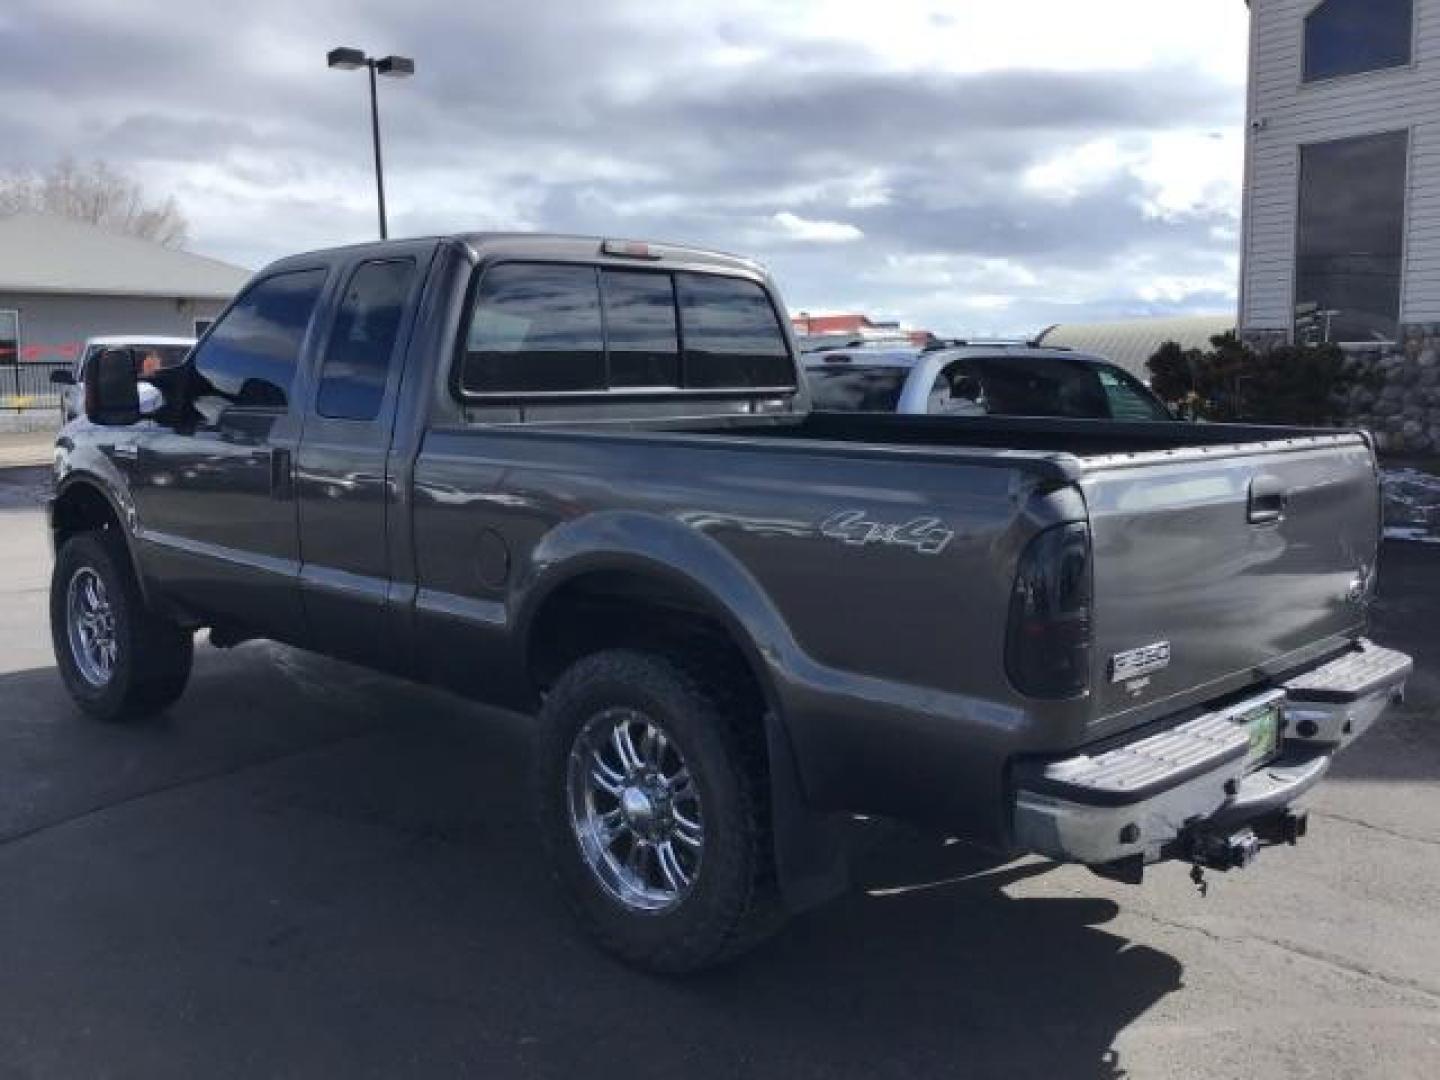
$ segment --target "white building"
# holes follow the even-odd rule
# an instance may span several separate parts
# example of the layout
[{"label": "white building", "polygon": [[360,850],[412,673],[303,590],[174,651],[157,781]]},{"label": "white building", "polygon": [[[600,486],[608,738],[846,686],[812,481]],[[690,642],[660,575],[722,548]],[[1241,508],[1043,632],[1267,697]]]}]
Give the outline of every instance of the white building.
[{"label": "white building", "polygon": [[1412,361],[1435,350],[1440,311],[1440,0],[1251,0],[1251,34],[1239,329],[1250,340],[1330,341],[1371,345],[1392,342]]}]

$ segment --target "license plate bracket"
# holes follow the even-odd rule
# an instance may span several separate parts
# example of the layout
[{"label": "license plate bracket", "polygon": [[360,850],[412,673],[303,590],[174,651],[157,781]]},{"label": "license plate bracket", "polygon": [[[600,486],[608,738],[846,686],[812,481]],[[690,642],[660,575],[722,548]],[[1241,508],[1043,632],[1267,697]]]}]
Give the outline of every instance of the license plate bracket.
[{"label": "license plate bracket", "polygon": [[1247,772],[1257,769],[1278,755],[1280,747],[1281,715],[1281,703],[1269,702],[1233,718],[1235,722],[1248,733],[1250,741],[1245,760]]}]

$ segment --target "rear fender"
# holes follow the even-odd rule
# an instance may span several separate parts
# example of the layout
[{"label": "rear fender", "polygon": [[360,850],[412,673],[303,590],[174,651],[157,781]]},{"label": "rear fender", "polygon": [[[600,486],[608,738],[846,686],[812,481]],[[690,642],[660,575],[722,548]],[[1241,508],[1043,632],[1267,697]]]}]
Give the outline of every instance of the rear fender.
[{"label": "rear fender", "polygon": [[805,793],[804,770],[794,751],[779,690],[800,651],[782,617],[746,568],[716,541],[672,519],[628,511],[596,513],[564,524],[547,533],[517,577],[510,601],[517,641],[521,643],[521,662],[529,669],[533,625],[547,598],[560,587],[590,572],[621,571],[651,576],[698,598],[742,653],[765,698],[764,717],[777,874],[786,906],[795,911],[813,906],[844,890],[848,881],[839,815],[814,811]]}]

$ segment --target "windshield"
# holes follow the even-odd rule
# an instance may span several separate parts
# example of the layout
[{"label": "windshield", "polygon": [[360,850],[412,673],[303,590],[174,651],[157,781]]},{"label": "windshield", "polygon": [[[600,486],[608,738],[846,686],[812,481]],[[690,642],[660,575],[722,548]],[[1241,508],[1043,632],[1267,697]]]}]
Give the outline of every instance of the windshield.
[{"label": "windshield", "polygon": [[896,411],[910,369],[905,367],[883,366],[858,367],[837,364],[833,366],[809,368],[806,373],[812,398],[812,409],[825,411]]}]

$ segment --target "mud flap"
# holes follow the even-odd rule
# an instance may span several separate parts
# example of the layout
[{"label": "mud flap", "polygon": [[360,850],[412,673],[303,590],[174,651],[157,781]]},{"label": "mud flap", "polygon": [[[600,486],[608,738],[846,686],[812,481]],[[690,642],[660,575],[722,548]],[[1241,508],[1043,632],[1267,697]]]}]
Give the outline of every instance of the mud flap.
[{"label": "mud flap", "polygon": [[777,715],[767,712],[765,722],[770,777],[771,819],[778,888],[786,910],[793,914],[819,906],[849,890],[851,875],[844,828],[845,814],[817,812],[805,799],[790,741]]}]

